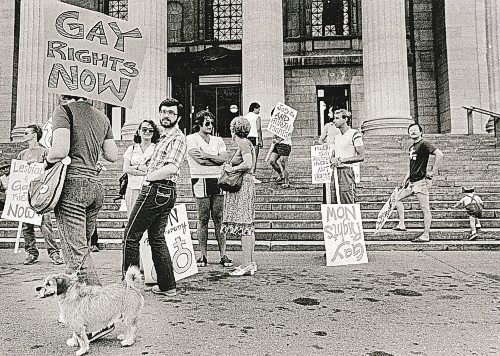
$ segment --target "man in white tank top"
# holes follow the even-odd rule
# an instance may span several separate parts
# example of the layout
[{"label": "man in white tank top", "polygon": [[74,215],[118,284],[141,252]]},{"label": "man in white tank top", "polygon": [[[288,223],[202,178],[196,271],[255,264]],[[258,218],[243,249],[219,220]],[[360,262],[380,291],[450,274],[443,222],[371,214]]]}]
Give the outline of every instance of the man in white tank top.
[{"label": "man in white tank top", "polygon": [[[247,138],[251,141],[254,147],[255,151],[255,156],[254,175],[256,171],[257,159],[259,154],[259,150],[263,147],[262,131],[261,124],[261,119],[259,115],[260,113],[260,104],[256,102],[252,102],[249,107],[249,112],[244,116],[249,122],[251,126],[250,131]],[[260,183],[262,182],[254,177],[254,183]]]}]

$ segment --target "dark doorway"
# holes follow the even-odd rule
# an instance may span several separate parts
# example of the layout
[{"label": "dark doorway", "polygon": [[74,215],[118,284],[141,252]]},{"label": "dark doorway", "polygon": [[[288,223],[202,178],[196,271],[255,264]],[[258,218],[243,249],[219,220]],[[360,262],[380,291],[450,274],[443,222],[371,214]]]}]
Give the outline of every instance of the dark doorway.
[{"label": "dark doorway", "polygon": [[328,117],[328,111],[330,107],[333,107],[333,111],[340,109],[344,109],[351,110],[350,105],[350,85],[340,85],[338,86],[318,86],[316,90],[317,94],[318,127],[318,134],[321,134],[321,129],[326,123],[330,121]]},{"label": "dark doorway", "polygon": [[230,128],[230,123],[233,118],[241,114],[241,85],[198,85],[193,87],[192,100],[193,118],[198,111],[203,110],[208,110],[215,115],[215,122],[214,135],[222,137],[231,137]]}]

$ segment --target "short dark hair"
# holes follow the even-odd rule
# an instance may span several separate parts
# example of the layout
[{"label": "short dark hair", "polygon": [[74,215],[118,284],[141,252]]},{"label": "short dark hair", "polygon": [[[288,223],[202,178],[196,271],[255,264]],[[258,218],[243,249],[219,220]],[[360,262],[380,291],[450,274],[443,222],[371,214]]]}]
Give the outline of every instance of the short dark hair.
[{"label": "short dark hair", "polygon": [[211,120],[215,121],[215,116],[208,110],[202,110],[198,112],[197,112],[193,121],[193,125],[192,132],[195,133],[199,131],[201,126],[202,126],[205,119],[206,118],[213,119]]},{"label": "short dark hair", "polygon": [[256,109],[260,108],[260,104],[256,102],[252,102],[249,107],[249,112],[253,112]]},{"label": "short dark hair", "polygon": [[43,131],[39,125],[35,124],[31,124],[26,127],[27,128],[31,129],[36,133],[37,137],[37,141],[40,141],[43,135]]},{"label": "short dark hair", "polygon": [[179,117],[181,115],[181,111],[183,107],[177,99],[173,98],[167,98],[161,102],[158,108],[160,113],[162,107],[164,106],[168,107],[173,106],[177,106],[178,113]]},{"label": "short dark hair", "polygon": [[62,96],[61,94],[61,99],[66,100],[74,100],[78,101],[79,100],[87,100],[87,98],[78,96],[69,95],[63,94]]},{"label": "short dark hair", "polygon": [[410,128],[414,126],[417,126],[422,134],[423,132],[423,130],[421,126],[417,123],[413,123],[409,125],[407,130],[409,134],[409,132]]},{"label": "short dark hair", "polygon": [[157,126],[153,121],[153,120],[148,119],[144,119],[139,125],[139,126],[134,135],[133,139],[134,143],[141,143],[142,141],[139,131],[140,130],[143,123],[149,123],[152,127],[154,131],[153,130],[153,135],[151,141],[152,143],[156,143],[158,142],[160,138],[160,134],[159,130]]},{"label": "short dark hair", "polygon": [[474,193],[475,191],[474,187],[462,187],[462,193]]}]

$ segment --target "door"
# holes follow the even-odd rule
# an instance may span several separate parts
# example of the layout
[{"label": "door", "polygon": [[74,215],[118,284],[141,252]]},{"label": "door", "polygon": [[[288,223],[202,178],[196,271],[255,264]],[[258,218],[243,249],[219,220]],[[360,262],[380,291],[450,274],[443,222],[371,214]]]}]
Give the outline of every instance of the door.
[{"label": "door", "polygon": [[331,106],[333,107],[333,111],[340,109],[345,109],[350,110],[350,85],[341,85],[337,86],[317,86],[317,99],[318,121],[318,136],[321,132],[321,128],[327,123],[331,120],[328,117],[328,112]]}]

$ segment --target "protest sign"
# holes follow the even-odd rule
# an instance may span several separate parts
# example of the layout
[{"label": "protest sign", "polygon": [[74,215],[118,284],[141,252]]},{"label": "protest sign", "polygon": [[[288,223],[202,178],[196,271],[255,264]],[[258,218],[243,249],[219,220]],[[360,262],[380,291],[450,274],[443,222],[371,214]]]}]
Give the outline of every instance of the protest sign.
[{"label": "protest sign", "polygon": [[29,183],[35,178],[41,175],[44,172],[43,163],[33,163],[29,164],[25,161],[13,159],[11,163],[11,166],[6,194],[6,199],[1,218],[14,221],[29,223],[36,225],[41,225],[42,215],[36,214],[29,204],[28,201],[28,193]]},{"label": "protest sign", "polygon": [[[188,220],[186,208],[185,204],[179,204],[173,208],[169,216],[165,231],[165,238],[171,257],[175,278],[176,282],[177,281],[198,273]],[[155,268],[152,259],[151,250],[146,232],[141,241],[140,247],[140,251],[144,269],[145,283],[156,283],[157,279]]]},{"label": "protest sign", "polygon": [[42,146],[46,148],[50,148],[52,143],[52,115],[47,122],[42,126],[42,137],[39,142]]},{"label": "protest sign", "polygon": [[396,199],[399,193],[399,189],[396,187],[389,198],[384,205],[378,214],[376,225],[376,230],[374,234],[375,235],[381,229],[382,229],[384,225],[389,218],[395,206]]},{"label": "protest sign", "polygon": [[368,263],[366,248],[363,231],[359,204],[322,204],[322,211],[323,230],[325,243],[327,266],[335,266]]},{"label": "protest sign", "polygon": [[293,132],[293,128],[294,122],[297,116],[297,111],[294,109],[280,102],[279,101],[275,108],[272,116],[269,122],[267,129],[270,132],[285,140],[289,138]]},{"label": "protest sign", "polygon": [[117,19],[97,12],[51,0],[47,0],[43,2],[44,20],[44,79],[48,92],[78,96],[94,99],[119,106],[131,108],[142,68],[142,64],[147,44],[142,31],[129,21]]},{"label": "protest sign", "polygon": [[329,146],[325,145],[316,145],[311,147],[312,176],[312,184],[331,183],[332,171],[330,160],[330,150]]}]

